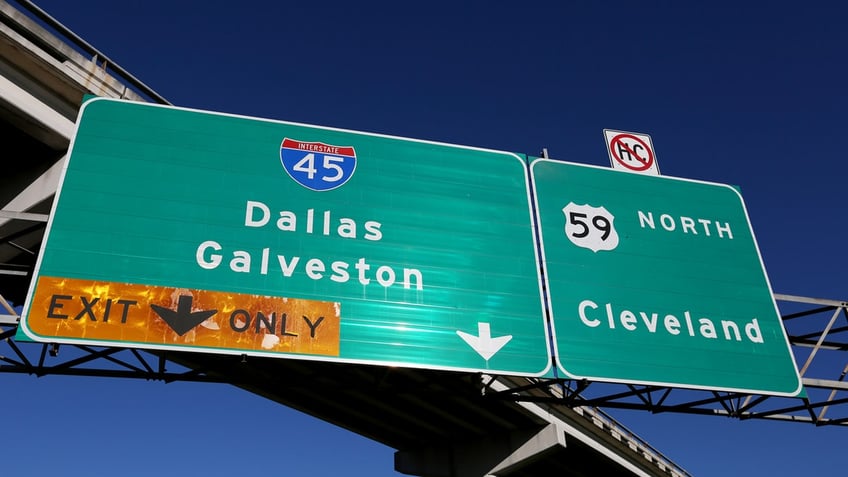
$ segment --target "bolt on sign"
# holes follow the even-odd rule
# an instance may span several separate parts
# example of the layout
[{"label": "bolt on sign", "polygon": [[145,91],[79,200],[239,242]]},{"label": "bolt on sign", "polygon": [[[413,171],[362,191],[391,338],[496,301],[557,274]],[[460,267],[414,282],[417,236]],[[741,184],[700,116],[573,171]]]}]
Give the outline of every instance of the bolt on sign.
[{"label": "bolt on sign", "polygon": [[226,353],[541,376],[551,367],[525,159],[512,153],[96,97],[83,104],[19,331],[19,337],[38,341]]},{"label": "bolt on sign", "polygon": [[560,372],[571,378],[653,385],[664,385],[782,395],[797,395],[801,390],[800,379],[741,196],[731,186],[650,175],[635,174],[602,168],[541,159],[531,162],[531,178],[534,187],[557,362]]}]

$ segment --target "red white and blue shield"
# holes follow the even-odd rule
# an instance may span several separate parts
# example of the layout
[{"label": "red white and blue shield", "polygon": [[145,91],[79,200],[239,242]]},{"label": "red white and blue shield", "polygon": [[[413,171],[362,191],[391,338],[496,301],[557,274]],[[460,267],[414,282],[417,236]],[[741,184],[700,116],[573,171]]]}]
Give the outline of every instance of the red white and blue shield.
[{"label": "red white and blue shield", "polygon": [[326,191],[338,188],[347,182],[352,176],[355,170],[357,161],[355,151],[352,146],[337,146],[319,142],[310,142],[286,138],[282,141],[280,155],[283,167],[291,178],[301,185],[309,189],[317,191]]}]

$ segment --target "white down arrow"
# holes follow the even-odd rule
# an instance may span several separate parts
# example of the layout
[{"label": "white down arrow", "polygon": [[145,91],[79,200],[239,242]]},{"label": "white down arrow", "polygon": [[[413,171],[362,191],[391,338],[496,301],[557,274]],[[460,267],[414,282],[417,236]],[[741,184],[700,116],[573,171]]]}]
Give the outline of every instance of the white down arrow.
[{"label": "white down arrow", "polygon": [[498,337],[492,337],[489,323],[478,322],[478,336],[473,335],[462,331],[455,331],[459,336],[487,361],[512,339],[512,335],[506,335]]}]

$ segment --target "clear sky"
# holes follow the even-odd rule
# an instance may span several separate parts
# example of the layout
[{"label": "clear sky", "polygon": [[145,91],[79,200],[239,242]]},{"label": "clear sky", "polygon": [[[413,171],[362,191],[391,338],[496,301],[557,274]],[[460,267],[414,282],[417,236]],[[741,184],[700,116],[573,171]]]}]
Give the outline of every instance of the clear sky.
[{"label": "clear sky", "polygon": [[[841,1],[771,2],[579,1],[477,2],[207,1],[88,1],[40,0],[41,7],[177,106],[291,121],[538,155],[545,147],[553,158],[602,166],[609,165],[602,130],[608,128],[651,134],[662,174],[740,186],[773,289],[778,293],[845,300],[844,224],[848,95],[845,88],[848,5]],[[222,385],[1,375],[4,402],[3,450],[13,475],[232,475],[393,476],[392,450],[247,393]],[[844,430],[797,423],[739,421],[725,418],[613,411],[613,416],[696,476],[832,474],[844,468]]]}]

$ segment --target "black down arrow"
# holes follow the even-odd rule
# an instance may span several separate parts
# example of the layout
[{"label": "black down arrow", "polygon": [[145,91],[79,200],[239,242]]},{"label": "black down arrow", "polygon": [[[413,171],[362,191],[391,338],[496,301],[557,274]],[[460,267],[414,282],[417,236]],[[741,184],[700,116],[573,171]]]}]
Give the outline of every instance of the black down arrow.
[{"label": "black down arrow", "polygon": [[176,311],[158,305],[152,304],[150,306],[179,336],[183,335],[210,317],[216,314],[218,310],[209,310],[192,312],[192,307],[193,297],[189,295],[180,295]]}]

